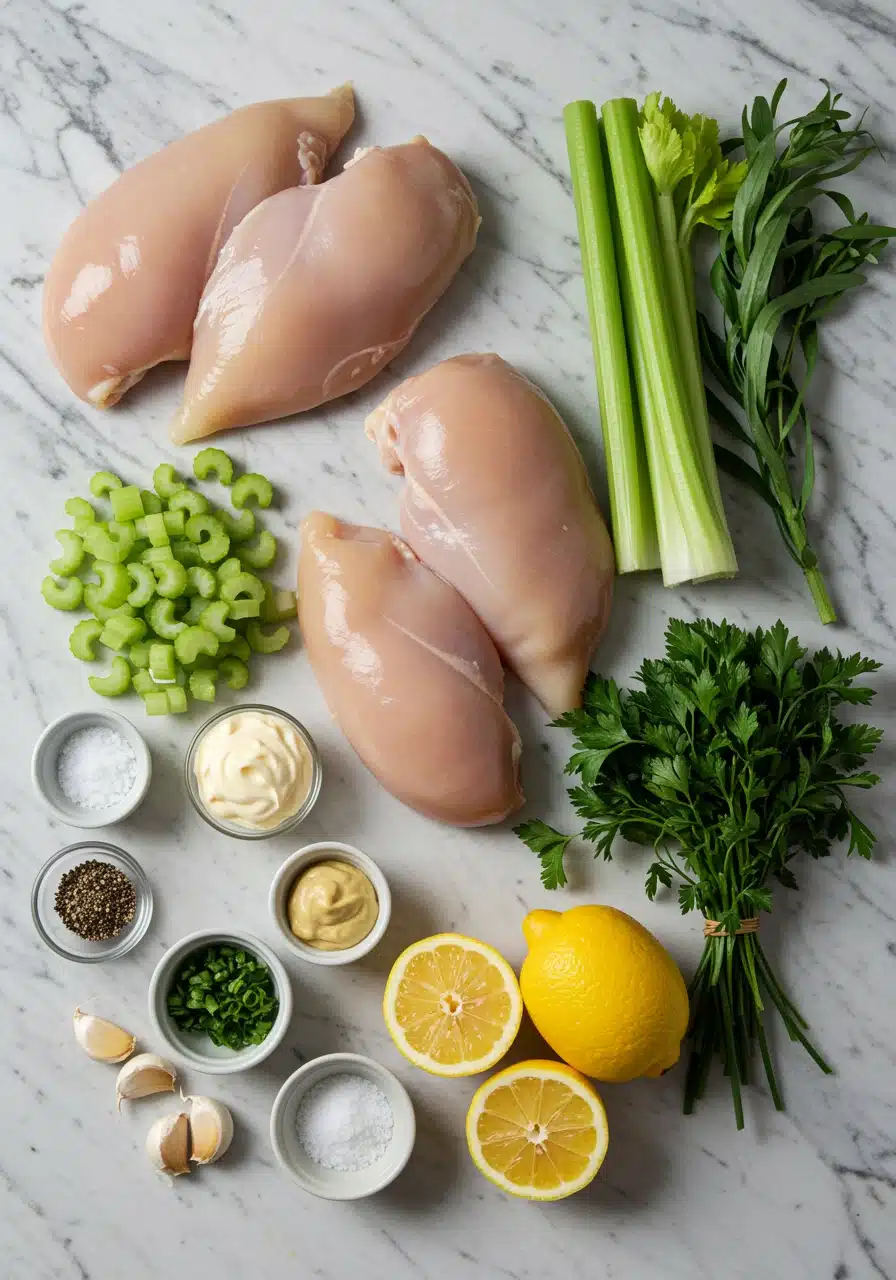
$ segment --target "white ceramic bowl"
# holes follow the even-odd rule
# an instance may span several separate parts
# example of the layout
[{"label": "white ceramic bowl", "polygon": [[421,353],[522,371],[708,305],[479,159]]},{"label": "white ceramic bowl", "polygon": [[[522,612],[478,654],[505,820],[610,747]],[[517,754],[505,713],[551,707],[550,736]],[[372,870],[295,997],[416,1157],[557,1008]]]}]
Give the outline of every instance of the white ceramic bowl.
[{"label": "white ceramic bowl", "polygon": [[[272,917],[284,940],[296,954],[310,963],[325,966],[337,966],[351,963],[370,953],[379,943],[387,929],[391,913],[391,894],[385,877],[375,862],[367,855],[351,845],[332,841],[326,841],[305,846],[288,857],[275,874],[269,894],[269,906]],[[310,865],[328,859],[345,861],[356,867],[368,877],[372,884],[378,900],[378,916],[370,933],[355,946],[336,951],[320,950],[307,944],[293,934],[288,923],[287,904],[290,891],[299,874]]]},{"label": "white ceramic bowl", "polygon": [[[33,783],[40,797],[57,818],[68,825],[88,829],[95,829],[121,821],[132,813],[142,801],[148,789],[152,772],[151,755],[142,735],[127,719],[117,713],[103,709],[92,709],[65,714],[48,725],[39,738],[33,751],[31,770]],[[103,809],[93,810],[73,804],[63,793],[58,783],[57,764],[59,753],[66,740],[75,732],[92,727],[104,727],[117,731],[131,746],[136,756],[136,777],[130,792],[118,802]]]},{"label": "white ceramic bowl", "polygon": [[[284,1082],[273,1104],[270,1128],[272,1145],[278,1161],[303,1189],[319,1197],[334,1200],[352,1200],[372,1195],[389,1185],[405,1167],[413,1150],[416,1132],[415,1114],[409,1095],[397,1077],[374,1060],[352,1053],[333,1053],[312,1060],[301,1067]],[[326,1077],[340,1074],[357,1074],[365,1077],[382,1089],[389,1101],[394,1119],[394,1128],[389,1146],[380,1158],[360,1171],[344,1171],[329,1169],[314,1162],[300,1145],[296,1127],[296,1116],[302,1098],[309,1089]]]},{"label": "white ceramic bowl", "polygon": [[[149,994],[149,1011],[154,1030],[172,1054],[194,1069],[212,1075],[236,1074],[255,1066],[268,1057],[282,1041],[292,1016],[293,1005],[291,985],[285,968],[274,952],[263,942],[249,933],[238,930],[222,929],[198,931],[188,935],[169,949],[158,963],[150,981]],[[233,945],[251,952],[266,964],[272,973],[279,1000],[279,1011],[270,1031],[263,1043],[236,1050],[214,1045],[203,1033],[183,1033],[171,1019],[167,1007],[167,994],[177,968],[190,953],[210,945],[223,943]]]}]

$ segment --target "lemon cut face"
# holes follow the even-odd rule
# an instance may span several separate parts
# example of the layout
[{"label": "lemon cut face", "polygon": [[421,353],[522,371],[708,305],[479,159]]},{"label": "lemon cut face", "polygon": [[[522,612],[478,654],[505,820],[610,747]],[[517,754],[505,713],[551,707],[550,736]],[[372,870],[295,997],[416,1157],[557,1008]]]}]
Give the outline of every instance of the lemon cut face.
[{"label": "lemon cut face", "polygon": [[466,1123],[467,1142],[475,1165],[490,1181],[513,1196],[534,1200],[558,1200],[581,1190],[591,1182],[603,1162],[608,1147],[608,1129],[603,1103],[590,1082],[565,1064],[537,1060],[518,1064],[498,1073],[479,1088],[471,1104]]},{"label": "lemon cut face", "polygon": [[445,933],[421,940],[405,950],[395,963],[387,983],[383,1007],[387,1027],[398,1049],[409,1061],[437,1076],[454,1077],[470,1075],[489,1069],[502,1058],[516,1038],[522,1015],[522,999],[515,973],[499,953],[488,945],[459,934]]}]

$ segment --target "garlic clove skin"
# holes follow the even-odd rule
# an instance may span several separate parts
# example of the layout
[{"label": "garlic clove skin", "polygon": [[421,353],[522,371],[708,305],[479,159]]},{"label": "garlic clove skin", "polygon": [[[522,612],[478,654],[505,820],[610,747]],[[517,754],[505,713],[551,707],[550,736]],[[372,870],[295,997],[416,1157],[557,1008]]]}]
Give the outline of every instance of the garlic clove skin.
[{"label": "garlic clove skin", "polygon": [[151,1162],[158,1172],[174,1177],[191,1172],[188,1156],[189,1136],[189,1121],[186,1112],[167,1114],[155,1122],[150,1129],[145,1140],[145,1149]]},{"label": "garlic clove skin", "polygon": [[208,1097],[196,1095],[184,1097],[184,1101],[190,1103],[191,1159],[198,1164],[203,1165],[214,1163],[224,1155],[231,1145],[234,1129],[232,1116],[228,1108],[216,1100]]},{"label": "garlic clove skin", "polygon": [[173,1092],[175,1087],[176,1069],[169,1061],[155,1054],[143,1053],[126,1062],[119,1073],[116,1084],[116,1105],[119,1112],[122,1100],[132,1100],[166,1091]]},{"label": "garlic clove skin", "polygon": [[134,1051],[137,1039],[124,1029],[111,1022],[99,1017],[85,1013],[78,1006],[73,1013],[73,1028],[76,1041],[92,1060],[113,1064],[124,1062]]}]

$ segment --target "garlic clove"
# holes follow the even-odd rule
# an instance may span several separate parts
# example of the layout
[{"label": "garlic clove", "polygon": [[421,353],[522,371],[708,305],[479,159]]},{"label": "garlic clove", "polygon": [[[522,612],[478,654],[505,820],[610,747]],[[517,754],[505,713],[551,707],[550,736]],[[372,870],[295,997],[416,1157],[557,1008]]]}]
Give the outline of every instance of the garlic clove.
[{"label": "garlic clove", "polygon": [[228,1108],[213,1098],[198,1096],[185,1096],[184,1101],[190,1103],[191,1159],[201,1165],[214,1163],[224,1155],[230,1147],[234,1130],[232,1116]]},{"label": "garlic clove", "polygon": [[99,1017],[85,1013],[79,1007],[74,1010],[73,1021],[73,1028],[76,1041],[93,1060],[109,1063],[119,1063],[130,1057],[134,1050],[136,1043],[135,1037],[122,1028],[111,1022]]},{"label": "garlic clove", "polygon": [[176,1070],[170,1062],[155,1054],[143,1053],[133,1058],[124,1065],[118,1075],[116,1086],[116,1104],[119,1111],[122,1100],[133,1100],[164,1091],[175,1091]]},{"label": "garlic clove", "polygon": [[171,1176],[186,1174],[191,1172],[188,1157],[189,1133],[189,1121],[186,1112],[167,1114],[155,1122],[149,1130],[145,1143],[145,1148],[151,1162],[158,1171]]}]

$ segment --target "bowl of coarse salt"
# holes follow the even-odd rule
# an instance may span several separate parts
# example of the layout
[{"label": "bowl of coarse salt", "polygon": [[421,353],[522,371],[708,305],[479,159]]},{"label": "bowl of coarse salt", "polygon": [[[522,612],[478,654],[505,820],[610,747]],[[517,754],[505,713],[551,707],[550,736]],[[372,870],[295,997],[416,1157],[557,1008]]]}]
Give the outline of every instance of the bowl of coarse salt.
[{"label": "bowl of coarse salt", "polygon": [[151,755],[142,735],[126,718],[112,711],[89,710],[65,714],[47,726],[36,743],[32,758],[32,779],[37,792],[54,815],[69,826],[95,829],[121,821],[135,810],[146,794],[152,774]]},{"label": "bowl of coarse salt", "polygon": [[413,1106],[405,1088],[393,1073],[372,1059],[352,1053],[334,1053],[311,1060],[291,1075],[282,1085],[272,1108],[270,1131],[273,1149],[280,1164],[305,1190],[323,1199],[352,1200],[372,1195],[389,1185],[407,1165],[415,1142],[416,1127]]}]

